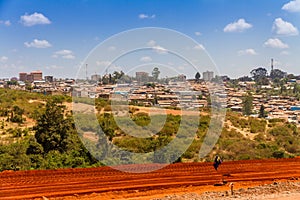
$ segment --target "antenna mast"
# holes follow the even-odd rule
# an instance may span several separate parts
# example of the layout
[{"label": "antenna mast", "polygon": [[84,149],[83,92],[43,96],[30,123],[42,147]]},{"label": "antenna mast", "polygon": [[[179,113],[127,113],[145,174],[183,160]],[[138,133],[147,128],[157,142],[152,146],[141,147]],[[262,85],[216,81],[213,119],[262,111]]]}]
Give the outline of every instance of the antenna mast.
[{"label": "antenna mast", "polygon": [[271,60],[271,72],[272,72],[274,68],[274,64],[273,66],[274,62],[273,57]]}]

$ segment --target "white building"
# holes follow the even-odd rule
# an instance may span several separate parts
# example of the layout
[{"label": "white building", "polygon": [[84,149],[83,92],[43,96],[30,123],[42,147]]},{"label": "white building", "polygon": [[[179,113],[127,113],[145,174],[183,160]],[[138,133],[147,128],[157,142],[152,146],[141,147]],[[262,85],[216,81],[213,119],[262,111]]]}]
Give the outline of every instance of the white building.
[{"label": "white building", "polygon": [[210,71],[205,71],[207,72],[203,72],[203,80],[206,81],[211,81],[214,77],[214,72]]}]

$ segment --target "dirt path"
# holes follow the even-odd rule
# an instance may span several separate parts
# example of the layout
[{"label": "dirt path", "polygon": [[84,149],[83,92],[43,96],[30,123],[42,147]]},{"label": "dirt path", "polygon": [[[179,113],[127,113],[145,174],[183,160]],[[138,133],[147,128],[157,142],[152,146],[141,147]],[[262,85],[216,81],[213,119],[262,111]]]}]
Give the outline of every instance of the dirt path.
[{"label": "dirt path", "polygon": [[[217,173],[213,168],[211,163],[182,163],[170,165],[160,170],[149,173],[126,173],[107,167],[80,169],[43,170],[10,172],[4,172],[0,173],[0,199],[28,199],[46,197],[55,197],[55,199],[61,196],[66,197],[62,199],[79,198],[84,199],[86,194],[91,199],[149,199],[163,196],[174,192],[179,193],[200,192],[217,190],[222,191],[228,190],[228,182],[234,182],[236,189],[248,187],[252,185],[271,183],[275,180],[286,180],[292,177],[300,178],[300,158],[276,160],[261,160],[230,162],[224,162]],[[127,170],[132,170],[151,169],[158,164],[153,165],[133,165],[121,166]],[[215,186],[213,185],[222,181],[222,175],[227,175],[223,178],[227,185]]]}]

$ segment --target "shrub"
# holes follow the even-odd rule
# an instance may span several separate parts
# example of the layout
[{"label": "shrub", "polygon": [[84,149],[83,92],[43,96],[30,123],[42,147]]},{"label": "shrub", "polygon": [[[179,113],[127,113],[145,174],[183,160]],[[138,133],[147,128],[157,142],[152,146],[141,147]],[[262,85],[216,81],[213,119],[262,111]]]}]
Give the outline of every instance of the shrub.
[{"label": "shrub", "polygon": [[280,158],[284,158],[285,157],[285,153],[282,151],[277,151],[273,152],[272,156],[275,158],[279,159]]},{"label": "shrub", "polygon": [[277,126],[273,128],[269,131],[270,134],[274,136],[281,136],[279,135],[285,136],[290,135],[291,130],[287,127],[284,125],[280,125],[282,126]]},{"label": "shrub", "polygon": [[145,126],[149,125],[149,124],[151,121],[151,119],[149,115],[147,115],[149,114],[144,112],[140,112],[138,113],[133,116],[133,120],[137,125],[141,126]]},{"label": "shrub", "polygon": [[265,132],[266,126],[266,122],[267,121],[258,119],[252,118],[249,119],[250,123],[250,132],[253,133]]}]

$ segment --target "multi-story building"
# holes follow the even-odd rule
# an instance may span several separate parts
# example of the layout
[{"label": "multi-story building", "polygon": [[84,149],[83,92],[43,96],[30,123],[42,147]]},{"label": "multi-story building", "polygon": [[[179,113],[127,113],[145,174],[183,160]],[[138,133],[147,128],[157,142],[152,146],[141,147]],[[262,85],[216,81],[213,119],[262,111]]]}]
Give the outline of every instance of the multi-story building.
[{"label": "multi-story building", "polygon": [[19,75],[19,80],[24,82],[27,81],[27,73],[23,72],[20,72]]},{"label": "multi-story building", "polygon": [[39,81],[43,80],[42,71],[32,71],[30,74],[32,75],[33,81]]},{"label": "multi-story building", "polygon": [[19,80],[25,82],[30,82],[39,81],[43,80],[42,71],[32,71],[31,73],[27,73],[23,72],[19,73]]},{"label": "multi-story building", "polygon": [[139,83],[144,82],[148,82],[149,80],[149,73],[145,72],[136,72],[136,78]]},{"label": "multi-story building", "polygon": [[211,81],[214,77],[214,72],[210,71],[205,71],[207,72],[203,72],[203,80],[206,81]]}]

